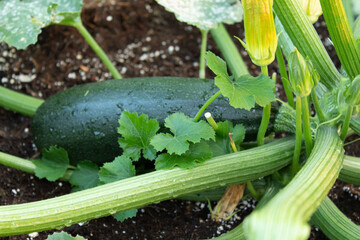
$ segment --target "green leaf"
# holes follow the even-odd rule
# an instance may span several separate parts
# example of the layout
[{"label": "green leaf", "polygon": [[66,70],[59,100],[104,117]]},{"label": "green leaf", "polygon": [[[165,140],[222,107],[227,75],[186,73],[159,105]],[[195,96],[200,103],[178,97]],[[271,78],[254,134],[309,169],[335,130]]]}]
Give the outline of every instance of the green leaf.
[{"label": "green leaf", "polygon": [[109,183],[120,180],[135,176],[135,168],[132,163],[131,159],[125,156],[118,156],[120,157],[116,157],[114,161],[109,163],[105,163],[103,167],[100,168],[99,175],[100,183],[103,184]]},{"label": "green leaf", "polygon": [[194,168],[198,162],[203,162],[208,159],[212,158],[212,152],[209,146],[206,142],[202,141],[199,143],[191,144],[189,150],[184,153],[185,154],[180,155],[164,153],[159,155],[156,160],[155,165],[156,170],[165,169],[171,169],[177,166],[181,168],[185,168],[187,169]]},{"label": "green leaf", "polygon": [[49,181],[54,181],[62,177],[67,169],[69,165],[69,160],[68,155],[65,149],[61,148],[53,147],[53,146],[48,150],[44,149],[42,152],[42,158],[38,159],[32,161],[36,166],[35,170],[35,174],[39,179],[45,178]]},{"label": "green leaf", "polygon": [[218,128],[216,131],[216,137],[215,141],[211,141],[210,143],[210,147],[214,157],[230,153],[234,152],[233,151],[231,147],[230,142],[229,133],[233,133],[232,138],[235,143],[236,146],[238,146],[243,142],[245,135],[245,131],[246,131],[243,125],[242,124],[238,124],[234,127],[232,123],[233,122],[227,121],[223,122],[218,122]]},{"label": "green leaf", "polygon": [[63,232],[56,232],[51,235],[50,234],[47,238],[47,240],[87,240],[83,237],[78,235],[76,237],[72,237],[71,235],[67,233],[62,231]]},{"label": "green leaf", "polygon": [[6,0],[4,1],[0,1],[0,41],[4,41],[18,49],[24,49],[29,45],[37,42],[37,36],[41,33],[41,29],[51,24],[56,24],[65,23],[71,21],[75,21],[79,20],[82,6],[82,0],[75,0],[71,1],[67,0],[40,0],[36,1],[24,0]]},{"label": "green leaf", "polygon": [[130,218],[135,217],[137,214],[138,210],[136,209],[129,209],[131,210],[122,211],[124,212],[119,212],[113,215],[116,220],[122,222],[127,219]]},{"label": "green leaf", "polygon": [[73,185],[73,191],[78,191],[88,189],[97,186],[99,183],[99,178],[98,176],[99,168],[96,164],[89,161],[83,161],[85,162],[80,162],[77,166],[77,167],[72,174],[69,182]]},{"label": "green leaf", "polygon": [[[100,169],[99,174],[100,183],[103,184],[109,183],[120,180],[135,176],[136,172],[135,171],[135,167],[132,163],[131,159],[125,156],[116,157],[114,161],[109,163],[105,163],[103,167]],[[132,217],[136,216],[137,210],[138,209],[130,209],[132,210],[128,210],[114,214],[114,218],[121,222],[128,218],[132,218]]]},{"label": "green leaf", "polygon": [[275,100],[275,95],[273,90],[275,86],[274,81],[267,76],[263,76],[263,75],[256,77],[247,74],[241,76],[234,81],[233,82],[227,72],[226,63],[219,57],[212,53],[213,52],[208,51],[205,58],[206,58],[208,67],[217,75],[215,78],[215,85],[218,86],[222,94],[230,99],[230,105],[236,108],[243,108],[249,110],[255,106],[255,102],[261,106],[265,106]]},{"label": "green leaf", "polygon": [[150,145],[150,140],[156,133],[159,129],[159,125],[156,119],[151,119],[149,120],[147,115],[142,113],[139,117],[137,113],[131,113],[125,110],[121,115],[119,122],[120,126],[118,129],[118,133],[122,135],[123,138],[119,138],[120,147],[124,150],[123,155],[127,156],[131,158],[135,161],[139,160],[141,152],[142,151],[144,158],[154,160],[156,156],[156,151],[153,146]]},{"label": "green leaf", "polygon": [[156,0],[159,4],[165,7],[167,11],[174,13],[177,19],[178,20],[195,26],[202,30],[209,30],[212,28],[216,28],[219,23],[233,24],[233,23],[242,21],[243,16],[243,12],[242,7],[240,1],[236,0],[225,0],[221,1],[215,0],[184,0],[180,1],[168,0]]},{"label": "green leaf", "polygon": [[174,153],[180,155],[186,152],[189,148],[189,142],[196,143],[200,142],[202,139],[207,140],[211,139],[215,139],[215,133],[210,125],[203,121],[195,122],[190,118],[182,113],[174,113],[165,119],[165,126],[171,130],[174,135],[168,133],[164,134],[165,133],[158,134],[151,139],[151,143],[157,151],[167,150],[170,155]]}]

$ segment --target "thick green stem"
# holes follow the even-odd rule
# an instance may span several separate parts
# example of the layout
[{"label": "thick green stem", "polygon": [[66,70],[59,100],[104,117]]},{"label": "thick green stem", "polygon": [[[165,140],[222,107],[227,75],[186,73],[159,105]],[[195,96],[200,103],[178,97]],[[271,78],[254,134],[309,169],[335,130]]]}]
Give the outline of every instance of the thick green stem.
[{"label": "thick green stem", "polygon": [[221,95],[221,91],[219,91],[215,93],[211,98],[206,101],[204,105],[200,108],[198,112],[194,118],[194,121],[197,122],[203,113],[210,104],[220,95]]},{"label": "thick green stem", "polygon": [[[259,128],[257,136],[257,142],[259,146],[263,145],[264,144],[264,140],[267,129],[269,123],[271,112],[271,104],[267,104],[263,109],[262,119]],[[261,67],[262,75],[267,76],[268,74],[268,70],[267,66],[263,66]]]},{"label": "thick green stem", "polygon": [[313,142],[311,133],[310,118],[310,113],[308,101],[307,97],[301,97],[302,109],[302,117],[303,127],[303,131],[305,142],[307,156],[309,157],[313,147]]},{"label": "thick green stem", "polygon": [[322,110],[315,90],[314,88],[311,93],[311,97],[315,110],[320,122],[321,123],[326,121],[326,118]]},{"label": "thick green stem", "polygon": [[207,41],[208,31],[206,30],[200,30],[201,32],[201,48],[200,55],[199,72],[199,78],[205,79],[205,57],[207,46]]},{"label": "thick green stem", "polygon": [[235,184],[256,179],[270,174],[282,168],[291,162],[294,144],[294,138],[288,138],[274,141],[263,146],[217,157],[203,163],[192,169],[183,169],[177,168],[170,170],[161,170],[129,178],[82,191],[73,193],[50,199],[24,204],[4,206],[0,206],[0,236],[7,236],[64,227],[88,220],[110,215],[122,211],[140,207],[179,196],[222,186]]},{"label": "thick green stem", "polygon": [[31,160],[26,160],[22,158],[17,157],[12,155],[1,152],[0,153],[0,164],[3,165],[20,170],[28,173],[33,174],[35,173],[35,168],[36,168],[35,164],[30,161]]},{"label": "thick green stem", "polygon": [[274,0],[274,4],[273,7],[285,30],[294,44],[303,56],[308,56],[321,77],[321,80],[324,85],[330,89],[332,89],[337,86],[340,81],[341,77],[324,47],[318,35],[310,21],[303,10],[298,0]]},{"label": "thick green stem", "polygon": [[360,226],[358,226],[354,223],[338,209],[334,203],[327,197],[322,203],[315,213],[311,218],[311,222],[315,224],[315,226],[319,227],[324,234],[330,239],[347,240],[358,240],[360,235]]},{"label": "thick green stem", "polygon": [[287,99],[288,103],[291,107],[295,108],[295,105],[293,95],[291,89],[290,91],[290,86],[286,69],[285,63],[281,50],[280,46],[278,46],[276,52],[276,57],[278,64],[280,72],[280,74],[284,89]]},{"label": "thick green stem", "polygon": [[122,77],[114,65],[103,50],[91,35],[83,25],[81,19],[75,19],[77,20],[62,22],[61,24],[69,26],[72,26],[76,28],[84,38],[93,50],[98,56],[103,63],[104,64],[115,79],[121,79]]},{"label": "thick green stem", "polygon": [[253,197],[257,200],[260,199],[260,195],[251,182],[252,181],[247,181],[246,183],[247,187],[250,192],[252,196]]},{"label": "thick green stem", "polygon": [[342,0],[344,7],[345,12],[350,25],[351,27],[353,24],[355,19],[354,17],[353,4],[353,0]]},{"label": "thick green stem", "polygon": [[302,115],[301,98],[299,97],[297,97],[296,102],[296,142],[294,151],[294,155],[292,164],[291,168],[292,174],[294,177],[295,175],[299,170],[300,168],[299,161],[301,152],[302,140]]},{"label": "thick green stem", "polygon": [[5,108],[6,109],[20,113],[27,116],[33,116],[35,113],[37,109],[44,101],[44,100],[29,96],[0,86],[0,106]]},{"label": "thick green stem", "polygon": [[343,162],[344,154],[343,145],[337,133],[337,129],[333,127],[324,126],[317,129],[316,139],[314,149],[305,164],[287,186],[283,189],[262,208],[258,210],[253,211],[250,216],[245,219],[244,228],[248,239],[256,240],[271,239],[279,239],[294,240],[307,240],[310,233],[310,226],[307,224],[310,218],[320,205],[325,198],[338,177]]},{"label": "thick green stem", "polygon": [[352,117],[353,108],[352,106],[348,106],[347,111],[345,117],[345,118],[342,125],[340,138],[344,141],[347,135],[347,132],[350,125],[351,115]]},{"label": "thick green stem", "polygon": [[348,20],[345,11],[342,0],[320,0],[321,5],[326,23],[335,49],[341,63],[346,72],[351,79],[355,78],[356,76],[360,74],[360,51],[357,45],[353,34]]},{"label": "thick green stem", "polygon": [[223,24],[219,24],[219,26],[215,29],[211,29],[210,32],[213,38],[221,52],[232,74],[234,75],[235,79],[245,74],[249,74],[247,67],[238,50],[232,39],[226,30],[226,29]]},{"label": "thick green stem", "polygon": [[359,186],[360,186],[360,159],[359,157],[345,156],[344,163],[340,174],[339,179],[344,182],[353,184]]},{"label": "thick green stem", "polygon": [[[0,164],[9,167],[26,172],[31,174],[35,174],[35,170],[36,166],[32,161],[21,158],[8,154],[1,152],[0,153]],[[63,177],[59,180],[65,181],[69,181],[73,171],[71,170],[67,170]]]}]

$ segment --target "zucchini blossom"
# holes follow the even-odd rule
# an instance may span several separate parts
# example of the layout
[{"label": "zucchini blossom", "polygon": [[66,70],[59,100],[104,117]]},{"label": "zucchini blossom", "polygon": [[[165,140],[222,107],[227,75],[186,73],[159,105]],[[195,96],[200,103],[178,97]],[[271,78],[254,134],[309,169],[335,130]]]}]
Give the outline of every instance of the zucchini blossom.
[{"label": "zucchini blossom", "polygon": [[322,14],[322,10],[320,2],[320,0],[299,0],[300,2],[300,3],[305,11],[305,12],[309,19],[312,23],[315,23]]},{"label": "zucchini blossom", "polygon": [[291,87],[292,91],[294,92],[296,96],[300,97],[304,97],[310,95],[312,88],[317,85],[320,77],[316,70],[313,66],[309,58],[304,59],[296,47],[289,55],[289,80]]},{"label": "zucchini blossom", "polygon": [[277,44],[277,39],[272,8],[273,4],[273,0],[242,0],[242,4],[244,12],[244,23],[246,44],[239,39],[242,44],[249,54],[251,58],[253,63],[259,66],[266,66],[274,61]]}]

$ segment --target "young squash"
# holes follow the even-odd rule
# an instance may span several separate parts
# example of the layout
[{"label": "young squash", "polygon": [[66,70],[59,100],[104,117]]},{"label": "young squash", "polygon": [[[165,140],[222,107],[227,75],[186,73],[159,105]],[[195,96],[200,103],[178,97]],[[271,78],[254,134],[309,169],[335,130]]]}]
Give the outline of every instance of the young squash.
[{"label": "young squash", "polygon": [[[202,106],[218,89],[214,84],[213,80],[190,78],[164,77],[149,77],[147,78],[134,78],[115,80],[79,85],[56,94],[47,99],[37,110],[33,117],[32,128],[35,143],[39,150],[53,146],[61,147],[67,150],[72,165],[84,160],[89,160],[99,164],[112,160],[122,153],[117,140],[119,136],[117,132],[119,118],[123,111],[142,113],[146,114],[151,118],[155,118],[162,124],[167,116],[176,112],[181,112],[193,118]],[[246,128],[246,139],[255,139],[263,110],[258,107],[250,111],[235,109],[229,105],[228,100],[221,96],[209,105],[207,111],[211,112],[216,121],[227,120],[237,123],[242,123]],[[274,120],[274,113],[271,119]],[[272,128],[272,123],[268,129]]]}]

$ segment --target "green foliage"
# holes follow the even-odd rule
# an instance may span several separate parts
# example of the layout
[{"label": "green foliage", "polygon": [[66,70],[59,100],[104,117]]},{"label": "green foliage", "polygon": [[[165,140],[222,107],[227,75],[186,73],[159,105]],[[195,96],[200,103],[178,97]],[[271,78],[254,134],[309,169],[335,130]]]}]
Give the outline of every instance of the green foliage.
[{"label": "green foliage", "polygon": [[85,161],[78,164],[77,163],[77,167],[73,172],[69,181],[73,187],[72,191],[78,191],[83,190],[97,186],[99,183],[98,173],[99,169],[98,165],[89,161]]},{"label": "green foliage", "polygon": [[250,75],[243,75],[233,81],[227,72],[227,67],[225,62],[219,57],[212,53],[213,52],[208,51],[206,55],[207,64],[210,69],[216,74],[215,81],[216,86],[218,86],[222,94],[230,99],[230,105],[236,108],[243,108],[249,110],[254,107],[256,103],[263,107],[275,100],[275,95],[273,91],[275,85],[274,81],[267,76],[262,75],[257,77],[253,77]]},{"label": "green foliage", "polygon": [[344,116],[346,113],[348,105],[346,102],[345,95],[346,90],[351,84],[350,80],[347,78],[342,78],[337,88],[336,88],[331,91],[325,93],[319,100],[321,108],[324,114],[328,120],[333,119],[337,119],[334,123],[338,123],[343,119],[339,119],[339,115]]},{"label": "green foliage", "polygon": [[[124,179],[135,176],[136,172],[135,171],[135,166],[133,166],[131,159],[125,156],[116,157],[114,161],[109,163],[105,163],[103,167],[100,168],[99,175],[100,183],[103,184],[109,183]],[[115,219],[119,221],[124,221],[125,219],[134,217],[137,213],[137,209],[131,209],[125,211],[114,214]]]},{"label": "green foliage", "polygon": [[139,210],[136,209],[132,209],[128,210],[121,212],[116,213],[113,215],[116,220],[122,222],[127,219],[130,218],[135,217],[137,215],[137,211]]},{"label": "green foliage", "polygon": [[125,110],[121,115],[119,122],[120,126],[118,129],[118,133],[122,135],[122,138],[119,138],[120,147],[124,150],[123,155],[130,157],[134,161],[140,160],[139,159],[142,151],[144,158],[154,160],[156,156],[156,151],[153,146],[150,145],[150,140],[156,133],[159,129],[159,125],[156,119],[151,119],[149,120],[147,115],[142,113],[139,117],[137,113],[131,113]]},{"label": "green foliage", "polygon": [[189,150],[190,142],[197,143],[204,139],[204,140],[215,139],[215,133],[213,129],[207,123],[203,121],[195,122],[190,118],[182,113],[174,113],[165,119],[165,126],[170,129],[173,134],[168,133],[164,133],[158,134],[151,139],[151,143],[157,151],[167,150],[169,154],[175,154],[180,155],[184,153]]},{"label": "green foliage", "polygon": [[177,1],[169,0],[156,0],[159,4],[165,7],[169,12],[173,12],[178,20],[195,26],[202,30],[209,30],[212,28],[216,28],[218,24],[223,23],[231,24],[242,21],[243,13],[242,7],[239,1],[229,0],[218,1],[214,0],[196,0],[198,1],[188,0]]},{"label": "green foliage", "polygon": [[37,36],[41,33],[41,29],[52,24],[64,24],[64,23],[78,20],[80,16],[82,5],[82,0],[41,0],[37,1],[23,0],[25,1],[17,0],[6,0],[4,1],[0,1],[0,41],[4,41],[18,49],[24,49],[29,45],[37,42]]},{"label": "green foliage", "polygon": [[346,103],[352,106],[355,106],[360,105],[360,75],[358,75],[346,89],[344,93]]},{"label": "green foliage", "polygon": [[121,156],[116,158],[113,162],[105,163],[103,167],[100,168],[99,175],[99,179],[101,184],[111,183],[112,182],[135,176],[135,168],[132,163],[131,159],[125,156]]},{"label": "green foliage", "polygon": [[181,155],[165,153],[159,155],[156,160],[155,165],[156,170],[165,169],[171,169],[177,166],[177,167],[190,169],[195,167],[196,163],[203,162],[208,159],[212,158],[212,150],[206,142],[202,141],[200,143],[192,144],[190,145],[189,150],[182,154]]},{"label": "green foliage", "polygon": [[237,146],[242,142],[243,142],[245,135],[245,129],[243,125],[242,124],[238,124],[234,126],[232,122],[228,121],[223,121],[225,122],[217,122],[218,128],[216,131],[216,137],[215,141],[211,141],[210,143],[210,147],[214,157],[226,154],[233,152],[231,148],[230,142],[229,133],[233,133],[232,138],[236,146]]},{"label": "green foliage", "polygon": [[62,231],[63,232],[56,232],[51,235],[50,234],[47,238],[47,240],[87,240],[81,236],[77,235],[78,236],[74,237],[67,233]]},{"label": "green foliage", "polygon": [[35,175],[41,179],[41,178],[45,178],[49,181],[53,181],[57,180],[63,176],[69,165],[69,160],[67,152],[62,148],[50,147],[49,150],[44,149],[42,152],[42,158],[34,160],[33,162],[36,166],[35,171]]}]

